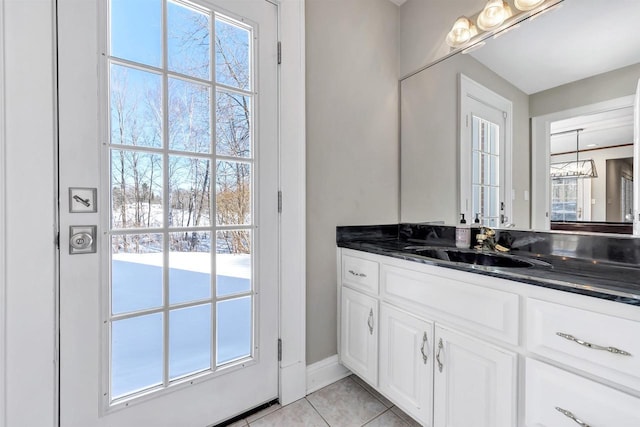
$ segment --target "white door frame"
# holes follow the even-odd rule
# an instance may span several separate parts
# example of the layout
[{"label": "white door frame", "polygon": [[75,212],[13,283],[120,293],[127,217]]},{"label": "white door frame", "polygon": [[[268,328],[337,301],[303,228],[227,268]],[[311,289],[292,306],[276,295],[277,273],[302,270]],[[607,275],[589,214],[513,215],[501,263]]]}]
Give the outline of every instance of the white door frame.
[{"label": "white door frame", "polygon": [[[504,129],[500,137],[500,169],[501,173],[499,182],[500,188],[500,201],[505,205],[501,213],[508,219],[504,222],[513,222],[513,180],[512,173],[513,119],[513,102],[486,87],[476,82],[460,72],[459,77],[459,133],[458,137],[459,155],[459,212],[465,214],[466,221],[470,224],[476,212],[470,210],[472,195],[472,170],[471,166],[472,158],[470,147],[472,124],[470,114],[472,110],[470,103],[474,100],[494,110],[502,112],[504,120]],[[498,227],[505,225],[499,221]]]},{"label": "white door frame", "polygon": [[[57,143],[54,131],[49,131],[56,110],[53,102],[55,89],[49,85],[55,78],[49,61],[54,60],[53,27],[55,16],[55,0],[25,0],[7,3],[3,14],[11,26],[0,25],[11,63],[4,63],[12,90],[0,96],[0,106],[5,100],[14,124],[11,129],[1,128],[0,138],[6,138],[6,163],[1,165],[9,185],[6,192],[7,205],[1,205],[0,223],[13,232],[1,241],[8,248],[12,248],[12,273],[0,277],[0,293],[6,288],[8,297],[12,297],[11,310],[6,319],[6,372],[20,372],[20,382],[14,381],[10,396],[0,396],[0,409],[6,418],[0,417],[0,425],[21,419],[35,425],[57,427],[57,379],[58,364],[56,338],[59,332],[56,321],[59,287],[54,259],[53,236],[50,224],[55,223],[54,186],[50,183],[58,173],[50,167],[56,160],[51,143]],[[281,179],[280,189],[283,193],[283,210],[280,221],[287,226],[281,229],[281,288],[280,335],[283,341],[283,359],[280,365],[280,399],[282,404],[290,403],[306,395],[305,323],[306,283],[305,260],[305,85],[304,0],[280,0],[280,39],[282,43],[281,87],[280,91]],[[29,181],[45,183],[31,198],[13,199],[22,189],[14,186],[23,179],[26,170],[30,176]],[[19,257],[29,255],[43,256],[37,269]],[[22,127],[18,133],[18,124],[39,122],[42,126]],[[26,325],[29,335],[26,340],[19,338]],[[33,163],[33,152],[41,154]],[[20,164],[29,165],[28,169],[17,168]],[[21,67],[26,67],[28,72],[18,73]],[[17,215],[18,210],[24,210],[27,215]],[[0,370],[4,366],[0,352]],[[23,57],[17,58],[17,52],[22,52]],[[7,170],[5,165],[15,165]]]},{"label": "white door frame", "polygon": [[[540,231],[550,231],[550,218],[551,212],[550,199],[551,180],[549,175],[550,165],[550,144],[551,122],[582,115],[586,115],[634,105],[634,95],[630,95],[555,112],[531,118],[531,228]],[[636,181],[637,173],[634,168],[634,188],[638,187]]]},{"label": "white door frame", "polygon": [[0,0],[0,43],[0,427],[5,427],[6,423],[5,396],[6,391],[5,382],[5,335],[6,291],[5,244],[6,240],[5,229],[5,184],[6,180],[5,167],[5,98],[4,88],[5,86],[4,69],[4,0]]},{"label": "white door frame", "polygon": [[280,68],[280,186],[283,196],[281,221],[280,238],[281,285],[280,292],[280,336],[282,340],[282,360],[280,364],[280,404],[285,405],[306,396],[306,231],[306,191],[305,74],[305,0],[280,0],[279,28],[282,45],[282,62]]}]

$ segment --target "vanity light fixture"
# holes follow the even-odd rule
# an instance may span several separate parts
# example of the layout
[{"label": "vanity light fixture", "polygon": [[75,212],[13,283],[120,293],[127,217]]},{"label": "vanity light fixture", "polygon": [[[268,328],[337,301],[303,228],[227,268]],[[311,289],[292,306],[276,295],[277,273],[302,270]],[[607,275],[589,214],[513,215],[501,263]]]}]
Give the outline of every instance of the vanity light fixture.
[{"label": "vanity light fixture", "polygon": [[464,16],[458,17],[446,37],[446,43],[454,50],[458,48],[465,48],[464,53],[482,47],[481,41],[491,36],[495,38],[519,26],[519,22],[526,19],[532,20],[542,14],[559,7],[564,0],[485,0],[486,4],[483,9],[470,17]]},{"label": "vanity light fixture", "polygon": [[461,16],[455,22],[451,30],[448,34],[446,40],[447,44],[451,47],[455,48],[461,46],[470,40],[473,36],[477,35],[477,30],[475,26],[467,17]]},{"label": "vanity light fixture", "polygon": [[518,9],[522,11],[528,11],[533,9],[538,6],[544,2],[544,0],[514,0],[514,6]]},{"label": "vanity light fixture", "polygon": [[565,178],[597,178],[598,176],[594,160],[592,159],[580,160],[579,156],[580,150],[579,139],[581,134],[579,133],[585,130],[581,128],[572,130],[558,132],[550,135],[551,137],[575,132],[576,138],[576,160],[563,162],[553,163],[550,166],[550,176],[552,179]]},{"label": "vanity light fixture", "polygon": [[513,15],[513,14],[507,2],[503,0],[489,0],[482,11],[477,18],[477,27],[485,31],[490,31],[500,26],[508,18]]}]

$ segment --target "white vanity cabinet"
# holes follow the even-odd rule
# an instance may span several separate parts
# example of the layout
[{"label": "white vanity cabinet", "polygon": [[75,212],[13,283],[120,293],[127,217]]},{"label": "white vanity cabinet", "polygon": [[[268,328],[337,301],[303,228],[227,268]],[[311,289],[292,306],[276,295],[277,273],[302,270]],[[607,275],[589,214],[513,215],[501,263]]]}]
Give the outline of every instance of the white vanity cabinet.
[{"label": "white vanity cabinet", "polygon": [[423,425],[430,427],[623,427],[640,426],[640,307],[477,274],[342,248],[338,251],[340,308],[339,328],[340,358],[343,364]]},{"label": "white vanity cabinet", "polygon": [[[343,364],[365,380],[424,426],[445,427],[514,427],[516,420],[516,400],[517,354],[469,335],[498,338],[506,342],[518,342],[518,319],[519,299],[517,295],[489,288],[481,288],[444,276],[431,274],[444,270],[437,267],[378,257],[379,269],[377,286],[362,286],[362,268],[357,269],[352,266],[375,261],[372,255],[343,249],[341,253],[341,283],[340,358]],[[377,320],[374,300],[379,302],[380,319],[368,336],[361,337],[366,315],[372,313]],[[374,368],[364,363],[374,361],[370,353],[373,347],[365,340],[376,338],[379,332],[377,377],[370,371]]]}]

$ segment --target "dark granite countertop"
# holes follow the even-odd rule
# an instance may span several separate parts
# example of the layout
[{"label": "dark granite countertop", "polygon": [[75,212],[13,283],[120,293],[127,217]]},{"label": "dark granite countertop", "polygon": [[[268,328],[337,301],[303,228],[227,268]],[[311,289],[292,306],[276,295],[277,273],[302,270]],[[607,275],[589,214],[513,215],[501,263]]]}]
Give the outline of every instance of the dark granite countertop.
[{"label": "dark granite countertop", "polygon": [[337,227],[337,246],[427,264],[516,281],[528,284],[605,299],[627,304],[640,306],[640,239],[631,237],[534,232],[530,231],[498,230],[497,241],[511,248],[511,256],[541,261],[549,265],[526,268],[514,268],[474,265],[440,260],[417,255],[404,248],[419,245],[445,247],[455,247],[455,227],[424,224],[392,224],[394,225]]}]

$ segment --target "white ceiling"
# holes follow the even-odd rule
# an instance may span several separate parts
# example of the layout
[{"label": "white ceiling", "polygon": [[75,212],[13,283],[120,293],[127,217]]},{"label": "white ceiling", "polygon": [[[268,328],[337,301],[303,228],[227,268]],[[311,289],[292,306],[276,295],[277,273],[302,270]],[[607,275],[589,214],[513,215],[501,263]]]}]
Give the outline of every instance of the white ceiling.
[{"label": "white ceiling", "polygon": [[532,20],[521,23],[519,28],[514,29],[495,39],[489,40],[485,46],[470,54],[527,94],[534,93],[574,81],[640,62],[640,37],[637,32],[640,25],[640,0],[565,0],[559,7]]},{"label": "white ceiling", "polygon": [[390,1],[398,6],[400,6],[406,2],[406,0],[390,0]]},{"label": "white ceiling", "polygon": [[[595,114],[586,115],[558,121],[551,123],[551,139],[550,148],[551,154],[559,153],[574,152],[578,144],[580,151],[603,148],[627,144],[633,144],[633,107],[629,106]],[[581,129],[578,141],[575,132],[561,133]]]}]

